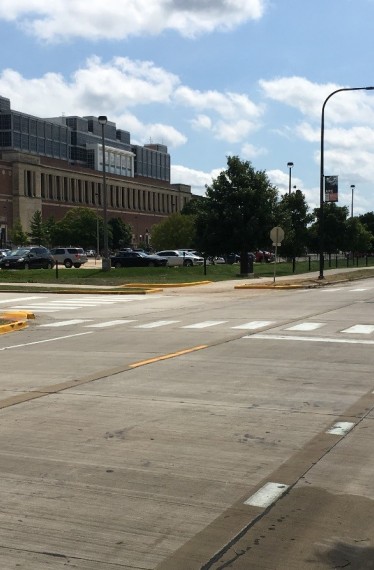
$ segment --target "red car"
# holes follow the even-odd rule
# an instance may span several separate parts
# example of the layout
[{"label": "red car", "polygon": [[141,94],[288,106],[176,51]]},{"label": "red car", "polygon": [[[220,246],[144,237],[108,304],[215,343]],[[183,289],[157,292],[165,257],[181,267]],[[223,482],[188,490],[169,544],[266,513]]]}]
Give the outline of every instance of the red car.
[{"label": "red car", "polygon": [[268,263],[274,261],[274,254],[268,251],[262,250],[257,250],[255,253],[255,261],[258,262],[264,262]]}]

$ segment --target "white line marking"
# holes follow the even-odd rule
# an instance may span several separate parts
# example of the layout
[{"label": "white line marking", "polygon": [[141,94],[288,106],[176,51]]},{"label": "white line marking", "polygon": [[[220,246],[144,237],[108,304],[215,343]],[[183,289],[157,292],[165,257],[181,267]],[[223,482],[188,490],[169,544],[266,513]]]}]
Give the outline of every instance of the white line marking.
[{"label": "white line marking", "polygon": [[228,322],[226,321],[204,321],[206,322],[202,322],[194,324],[181,327],[181,328],[186,329],[200,329],[214,326]]},{"label": "white line marking", "polygon": [[71,320],[59,321],[59,322],[44,324],[38,326],[40,327],[60,327],[78,324],[86,322],[87,322],[91,319],[73,319]]},{"label": "white line marking", "polygon": [[134,328],[145,328],[147,329],[160,327],[180,322],[181,321],[165,320],[163,321],[158,321],[142,325],[140,325]]},{"label": "white line marking", "polygon": [[325,433],[336,435],[345,435],[350,431],[351,431],[355,424],[351,422],[336,422],[338,423],[334,424],[332,428],[326,431],[328,432]]},{"label": "white line marking", "polygon": [[301,341],[308,342],[321,342],[330,343],[349,344],[353,344],[374,345],[374,340],[369,340],[342,339],[323,337],[308,337],[302,336],[284,335],[280,335],[264,334],[258,333],[258,334],[247,336],[241,338],[248,339],[275,340]]},{"label": "white line marking", "polygon": [[88,331],[88,332],[73,334],[74,335],[69,335],[37,341],[16,345],[8,346],[0,348],[1,351],[5,350],[17,348],[24,347],[41,344],[49,342],[52,342],[76,337],[91,334],[93,334],[93,331]]},{"label": "white line marking", "polygon": [[237,329],[254,330],[263,327],[268,326],[274,323],[274,321],[252,321],[242,325],[231,327],[233,329]]},{"label": "white line marking", "polygon": [[289,486],[281,483],[276,483],[271,482],[267,483],[243,503],[247,505],[259,507],[266,508],[276,501],[279,498],[288,490]]},{"label": "white line marking", "polygon": [[103,328],[113,326],[120,324],[125,324],[133,322],[135,322],[135,320],[112,320],[114,321],[110,321],[101,323],[86,325],[85,328]]},{"label": "white line marking", "polygon": [[342,290],[344,289],[341,287],[337,288],[330,288],[332,289],[324,288],[320,289],[320,292],[332,293],[336,293],[334,292]]},{"label": "white line marking", "polygon": [[369,288],[358,288],[350,290],[350,292],[361,292],[366,291],[371,289]]},{"label": "white line marking", "polygon": [[341,331],[341,332],[345,333],[364,334],[371,334],[374,330],[374,325],[355,325],[346,329]]},{"label": "white line marking", "polygon": [[4,300],[0,301],[0,303],[8,303],[24,301],[28,300],[41,299],[46,298],[48,297],[33,296],[31,297],[21,297],[12,299]]},{"label": "white line marking", "polygon": [[324,324],[324,323],[309,322],[305,322],[285,329],[286,330],[307,331],[310,331],[315,330],[325,325]]}]

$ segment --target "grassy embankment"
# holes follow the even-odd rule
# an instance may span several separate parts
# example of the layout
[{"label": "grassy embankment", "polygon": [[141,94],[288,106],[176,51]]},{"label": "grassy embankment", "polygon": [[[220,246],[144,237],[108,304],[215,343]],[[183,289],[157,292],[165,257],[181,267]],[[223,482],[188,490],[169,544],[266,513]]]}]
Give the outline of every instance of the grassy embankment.
[{"label": "grassy embankment", "polygon": [[[27,283],[31,286],[35,284],[50,284],[63,286],[68,284],[79,285],[108,286],[114,287],[139,283],[146,284],[158,284],[162,285],[206,281],[218,281],[238,279],[240,269],[238,264],[230,265],[224,264],[220,265],[207,265],[205,273],[203,266],[188,267],[144,268],[133,268],[113,269],[108,272],[102,272],[101,265],[96,268],[67,269],[63,268],[48,270],[0,270],[0,290],[3,290],[13,284]],[[319,270],[318,261],[297,261],[294,274],[292,270],[292,263],[283,262],[276,264],[276,277],[292,277],[298,274],[306,274],[307,279],[309,271],[314,272]],[[374,258],[369,258],[370,267],[366,267],[366,261],[362,257],[357,268],[356,260],[352,267],[352,260],[348,269],[352,269],[352,278],[374,277]],[[260,264],[254,264],[254,277],[258,279],[262,277],[274,277],[274,264]],[[325,262],[325,279],[330,280],[328,262]],[[339,268],[347,269],[346,259],[339,261]],[[345,272],[340,275],[342,279],[350,279],[351,272]],[[331,269],[336,268],[335,260],[331,265]],[[339,275],[334,275],[334,280],[339,279]]]}]

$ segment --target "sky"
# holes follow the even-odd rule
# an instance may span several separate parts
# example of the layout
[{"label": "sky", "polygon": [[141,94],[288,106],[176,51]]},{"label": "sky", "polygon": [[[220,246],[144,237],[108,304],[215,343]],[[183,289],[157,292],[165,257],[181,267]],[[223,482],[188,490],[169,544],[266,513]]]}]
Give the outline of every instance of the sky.
[{"label": "sky", "polygon": [[[171,183],[190,184],[194,194],[204,195],[206,186],[227,166],[227,157],[235,155],[250,162],[256,170],[265,171],[281,195],[288,192],[290,171],[286,163],[292,162],[291,187],[302,190],[311,209],[319,206],[321,123],[322,106],[327,97],[337,89],[374,86],[374,0],[104,0],[0,0],[0,95],[10,98],[12,109],[40,117],[105,115],[121,129],[130,131],[132,143],[142,145],[150,142],[166,144],[171,157]],[[374,91],[357,90],[337,93],[327,101],[324,113],[324,174],[339,176],[339,206],[347,206],[356,216],[374,210]]]}]

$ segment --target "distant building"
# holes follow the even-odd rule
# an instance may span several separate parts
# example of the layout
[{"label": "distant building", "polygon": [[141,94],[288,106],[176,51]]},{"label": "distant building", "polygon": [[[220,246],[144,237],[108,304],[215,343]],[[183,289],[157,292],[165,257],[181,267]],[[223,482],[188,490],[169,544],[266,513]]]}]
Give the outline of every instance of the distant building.
[{"label": "distant building", "polygon": [[[102,126],[96,117],[63,116],[54,118],[39,118],[12,110],[10,100],[0,96],[0,247],[5,245],[14,223],[19,219],[25,231],[29,230],[31,218],[37,210],[41,211],[43,219],[53,217],[57,220],[61,219],[69,209],[76,207],[89,207],[102,215],[103,193],[103,175]],[[132,145],[129,131],[117,129],[115,123],[108,121],[104,129],[107,200],[108,219],[119,216],[133,227],[133,242],[137,244],[148,239],[153,225],[160,222],[173,212],[180,211],[192,197],[190,185],[170,184],[170,156],[165,145],[160,144]]]}]

